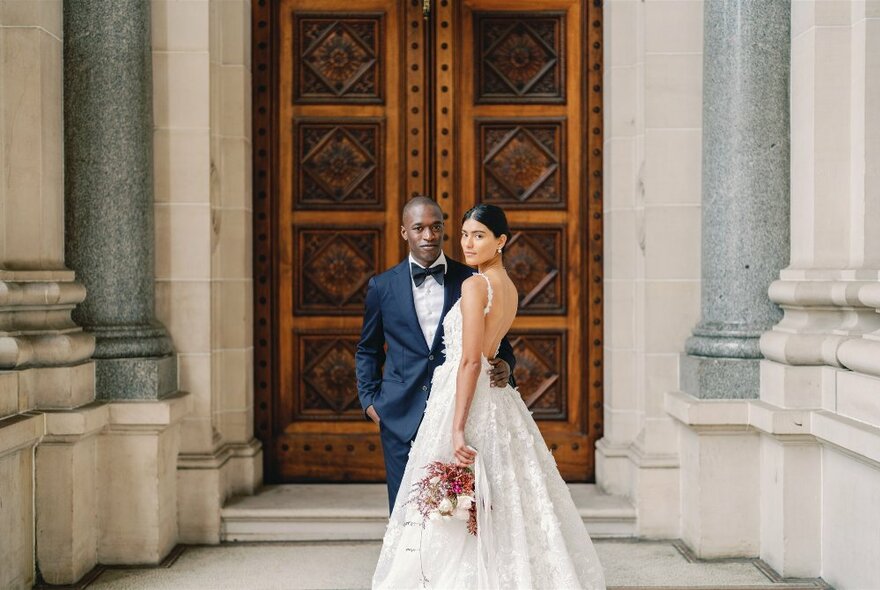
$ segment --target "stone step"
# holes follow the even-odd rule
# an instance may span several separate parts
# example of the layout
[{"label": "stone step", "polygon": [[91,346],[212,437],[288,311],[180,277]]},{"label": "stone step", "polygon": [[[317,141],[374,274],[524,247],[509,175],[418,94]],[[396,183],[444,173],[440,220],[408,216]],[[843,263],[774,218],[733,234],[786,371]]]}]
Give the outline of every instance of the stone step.
[{"label": "stone step", "polygon": [[[266,486],[257,495],[232,498],[222,510],[221,540],[226,542],[358,540],[382,540],[388,516],[386,487],[382,484],[287,484]],[[604,494],[593,484],[569,484],[572,496],[592,537],[633,537],[636,533],[636,510],[626,498]]]}]

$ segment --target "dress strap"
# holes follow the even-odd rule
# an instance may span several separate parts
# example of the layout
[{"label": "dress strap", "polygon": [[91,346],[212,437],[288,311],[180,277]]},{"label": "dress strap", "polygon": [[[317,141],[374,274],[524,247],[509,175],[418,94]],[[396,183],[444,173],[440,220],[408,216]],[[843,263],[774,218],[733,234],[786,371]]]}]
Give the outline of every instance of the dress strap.
[{"label": "dress strap", "polygon": [[493,289],[491,283],[489,279],[485,274],[481,273],[474,273],[482,277],[486,280],[488,289],[488,299],[486,307],[484,309],[484,315],[488,314],[491,308],[493,297]]}]

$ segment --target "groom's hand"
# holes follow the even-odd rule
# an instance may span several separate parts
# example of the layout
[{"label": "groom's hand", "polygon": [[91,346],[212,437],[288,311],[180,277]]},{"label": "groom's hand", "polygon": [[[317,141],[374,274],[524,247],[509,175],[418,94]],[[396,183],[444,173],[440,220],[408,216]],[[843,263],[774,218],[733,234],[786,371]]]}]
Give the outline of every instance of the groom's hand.
[{"label": "groom's hand", "polygon": [[366,412],[369,418],[377,425],[379,425],[381,420],[373,405],[371,405],[367,408]]},{"label": "groom's hand", "polygon": [[498,358],[488,360],[491,366],[489,371],[491,386],[496,387],[503,387],[507,385],[510,377],[510,369],[508,364],[503,359]]}]

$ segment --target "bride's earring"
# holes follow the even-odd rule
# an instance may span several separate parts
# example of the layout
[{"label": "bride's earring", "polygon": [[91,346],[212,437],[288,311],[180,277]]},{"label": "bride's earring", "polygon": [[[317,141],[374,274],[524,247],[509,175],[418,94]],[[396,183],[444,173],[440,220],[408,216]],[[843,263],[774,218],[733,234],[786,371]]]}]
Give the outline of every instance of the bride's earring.
[{"label": "bride's earring", "polygon": [[497,253],[500,254],[502,253],[503,248],[500,247],[497,249]]}]

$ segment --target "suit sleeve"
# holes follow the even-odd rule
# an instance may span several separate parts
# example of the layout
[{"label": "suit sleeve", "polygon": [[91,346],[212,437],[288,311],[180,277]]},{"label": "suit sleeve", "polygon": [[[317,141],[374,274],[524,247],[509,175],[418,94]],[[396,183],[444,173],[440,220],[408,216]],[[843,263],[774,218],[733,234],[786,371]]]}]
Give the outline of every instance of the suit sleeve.
[{"label": "suit sleeve", "polygon": [[356,368],[357,386],[359,399],[367,419],[366,412],[367,408],[372,405],[381,388],[382,378],[381,370],[385,360],[385,344],[383,324],[378,289],[374,278],[370,278],[367,291],[361,336],[357,346],[356,357]]},{"label": "suit sleeve", "polygon": [[516,387],[516,382],[514,376],[514,369],[516,364],[516,360],[513,351],[513,349],[506,335],[502,340],[499,348],[498,357],[505,361],[510,368],[510,373],[509,382],[511,386]]}]

